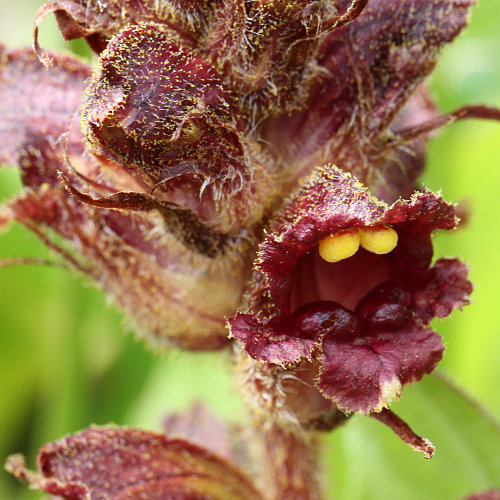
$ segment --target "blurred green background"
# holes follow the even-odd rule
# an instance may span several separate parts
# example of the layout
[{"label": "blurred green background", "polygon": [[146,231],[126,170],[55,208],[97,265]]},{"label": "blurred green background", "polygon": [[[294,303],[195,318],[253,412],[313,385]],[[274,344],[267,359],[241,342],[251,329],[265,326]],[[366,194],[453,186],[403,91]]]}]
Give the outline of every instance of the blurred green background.
[{"label": "blurred green background", "polygon": [[[500,417],[500,267],[497,252],[500,236],[490,228],[500,218],[500,124],[472,121],[452,125],[432,140],[424,183],[434,190],[441,189],[446,200],[466,200],[471,214],[467,226],[451,234],[436,235],[436,256],[457,256],[469,263],[475,287],[474,304],[435,325],[448,346],[441,368],[485,408],[482,412],[434,376],[406,390],[401,401],[392,407],[418,431],[439,447],[436,456],[428,462],[401,443],[391,432],[372,419],[357,417],[325,440],[325,481],[332,492],[331,499],[458,499],[469,493],[494,486],[500,487],[500,429],[493,419]],[[27,266],[0,269],[0,461],[13,452],[23,452],[32,467],[40,445],[90,425],[112,422],[158,430],[164,413],[185,407],[194,399],[206,400],[219,415],[238,419],[244,414],[230,379],[228,357],[224,354],[184,354],[175,352],[163,357],[152,353],[126,330],[120,317],[90,285],[62,269]],[[466,103],[487,103],[500,106],[500,1],[481,0],[473,10],[470,28],[443,53],[439,67],[429,82],[440,105],[446,112]],[[31,44],[31,22],[41,0],[6,1],[0,0],[0,40],[11,47]],[[0,237],[0,258],[12,256],[47,256],[46,250],[30,233],[16,225]],[[52,19],[45,20],[41,29],[42,46],[58,50],[85,51],[83,43],[63,43]],[[2,471],[0,475],[0,498],[20,500],[41,498]],[[0,170],[0,196],[3,201],[21,188],[17,173],[12,168]]]}]

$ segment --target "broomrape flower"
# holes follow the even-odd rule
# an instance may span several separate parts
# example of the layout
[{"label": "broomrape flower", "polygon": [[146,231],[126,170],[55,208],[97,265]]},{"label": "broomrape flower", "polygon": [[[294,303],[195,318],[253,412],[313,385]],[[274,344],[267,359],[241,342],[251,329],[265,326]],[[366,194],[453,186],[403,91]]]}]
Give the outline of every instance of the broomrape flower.
[{"label": "broomrape flower", "polygon": [[[16,220],[36,233],[71,267],[89,276],[108,294],[153,345],[199,350],[218,349],[228,344],[226,321],[235,347],[244,395],[255,410],[274,422],[297,429],[332,428],[354,412],[374,416],[390,426],[407,442],[431,457],[434,448],[386,408],[405,385],[433,371],[442,356],[443,344],[429,322],[467,304],[471,289],[466,266],[454,258],[433,261],[432,232],[457,227],[455,207],[427,189],[415,191],[415,183],[424,166],[426,141],[430,132],[456,120],[470,117],[500,119],[498,109],[471,105],[444,116],[435,109],[422,81],[433,70],[440,47],[452,41],[465,25],[470,0],[209,1],[125,0],[98,1],[57,0],[42,7],[35,20],[34,50],[2,50],[0,73],[0,161],[20,167],[25,190],[2,208],[0,223]],[[10,460],[9,469],[39,488],[62,497],[159,498],[168,491],[192,499],[203,493],[215,498],[259,498],[256,489],[232,467],[193,445],[129,429],[94,428],[44,449],[39,459],[41,476],[27,472],[19,456]],[[47,53],[37,42],[38,26],[48,13],[54,13],[64,38],[84,37],[99,57],[93,68],[69,56]],[[125,470],[111,486],[98,480],[116,452]],[[181,454],[187,470],[173,472]],[[142,462],[155,478],[143,477]],[[137,461],[130,459],[131,450],[140,450]]]}]

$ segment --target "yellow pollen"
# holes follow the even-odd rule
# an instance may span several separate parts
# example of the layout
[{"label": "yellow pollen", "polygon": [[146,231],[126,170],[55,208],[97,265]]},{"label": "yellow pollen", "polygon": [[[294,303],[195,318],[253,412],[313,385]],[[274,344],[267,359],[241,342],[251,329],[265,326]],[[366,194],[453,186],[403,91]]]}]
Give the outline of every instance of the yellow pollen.
[{"label": "yellow pollen", "polygon": [[360,235],[358,230],[342,231],[322,239],[319,243],[319,255],[326,261],[332,263],[337,262],[352,256],[356,253],[359,248],[360,242]]},{"label": "yellow pollen", "polygon": [[398,240],[398,236],[395,230],[386,225],[383,225],[360,229],[359,231],[361,248],[376,254],[386,254],[392,251],[396,247]]}]

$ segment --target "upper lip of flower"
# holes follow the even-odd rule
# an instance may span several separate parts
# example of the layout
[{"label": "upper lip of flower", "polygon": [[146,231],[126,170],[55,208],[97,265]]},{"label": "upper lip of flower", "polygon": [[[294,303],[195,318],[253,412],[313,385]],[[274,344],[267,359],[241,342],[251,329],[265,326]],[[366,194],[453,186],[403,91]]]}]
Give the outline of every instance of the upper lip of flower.
[{"label": "upper lip of flower", "polygon": [[[363,295],[377,284],[389,280],[400,280],[417,284],[425,278],[432,257],[431,232],[435,229],[453,229],[456,224],[454,208],[429,191],[418,192],[408,201],[400,200],[391,206],[377,200],[353,177],[332,166],[327,166],[317,170],[310,181],[284,209],[285,215],[279,216],[271,226],[268,236],[261,245],[256,267],[270,278],[267,282],[271,298],[278,297],[276,304],[282,312],[287,312],[307,302],[307,290],[299,290],[300,285],[311,283],[318,277],[318,287],[311,295],[322,300],[338,300],[346,307],[354,308]],[[389,224],[400,236],[395,250],[380,256],[361,248],[354,256],[332,265],[320,257],[317,246],[325,237],[345,231],[380,227]],[[314,269],[315,275],[300,276],[302,267],[307,271]],[[278,272],[284,277],[280,280],[272,280]],[[327,279],[337,280],[329,284],[325,283]],[[338,295],[347,291],[350,295]]]}]

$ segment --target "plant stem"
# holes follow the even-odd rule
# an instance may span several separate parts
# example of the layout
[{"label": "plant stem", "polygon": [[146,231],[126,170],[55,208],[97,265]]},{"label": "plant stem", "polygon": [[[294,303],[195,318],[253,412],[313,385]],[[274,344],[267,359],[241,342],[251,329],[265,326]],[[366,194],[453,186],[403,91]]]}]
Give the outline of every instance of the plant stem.
[{"label": "plant stem", "polygon": [[261,488],[267,500],[321,500],[319,480],[318,449],[318,441],[314,433],[281,426],[276,423],[266,422],[256,428],[255,436],[260,440],[260,448],[261,468],[260,472]]},{"label": "plant stem", "polygon": [[312,387],[308,379],[299,379],[297,375],[310,374],[307,370],[300,371],[294,370],[292,374],[284,368],[255,361],[240,350],[236,343],[234,372],[235,380],[252,419],[251,436],[255,468],[256,481],[266,500],[318,500],[322,499],[319,481],[320,474],[319,467],[318,433],[313,426],[306,425],[312,418],[323,414],[324,409],[322,399]]}]

